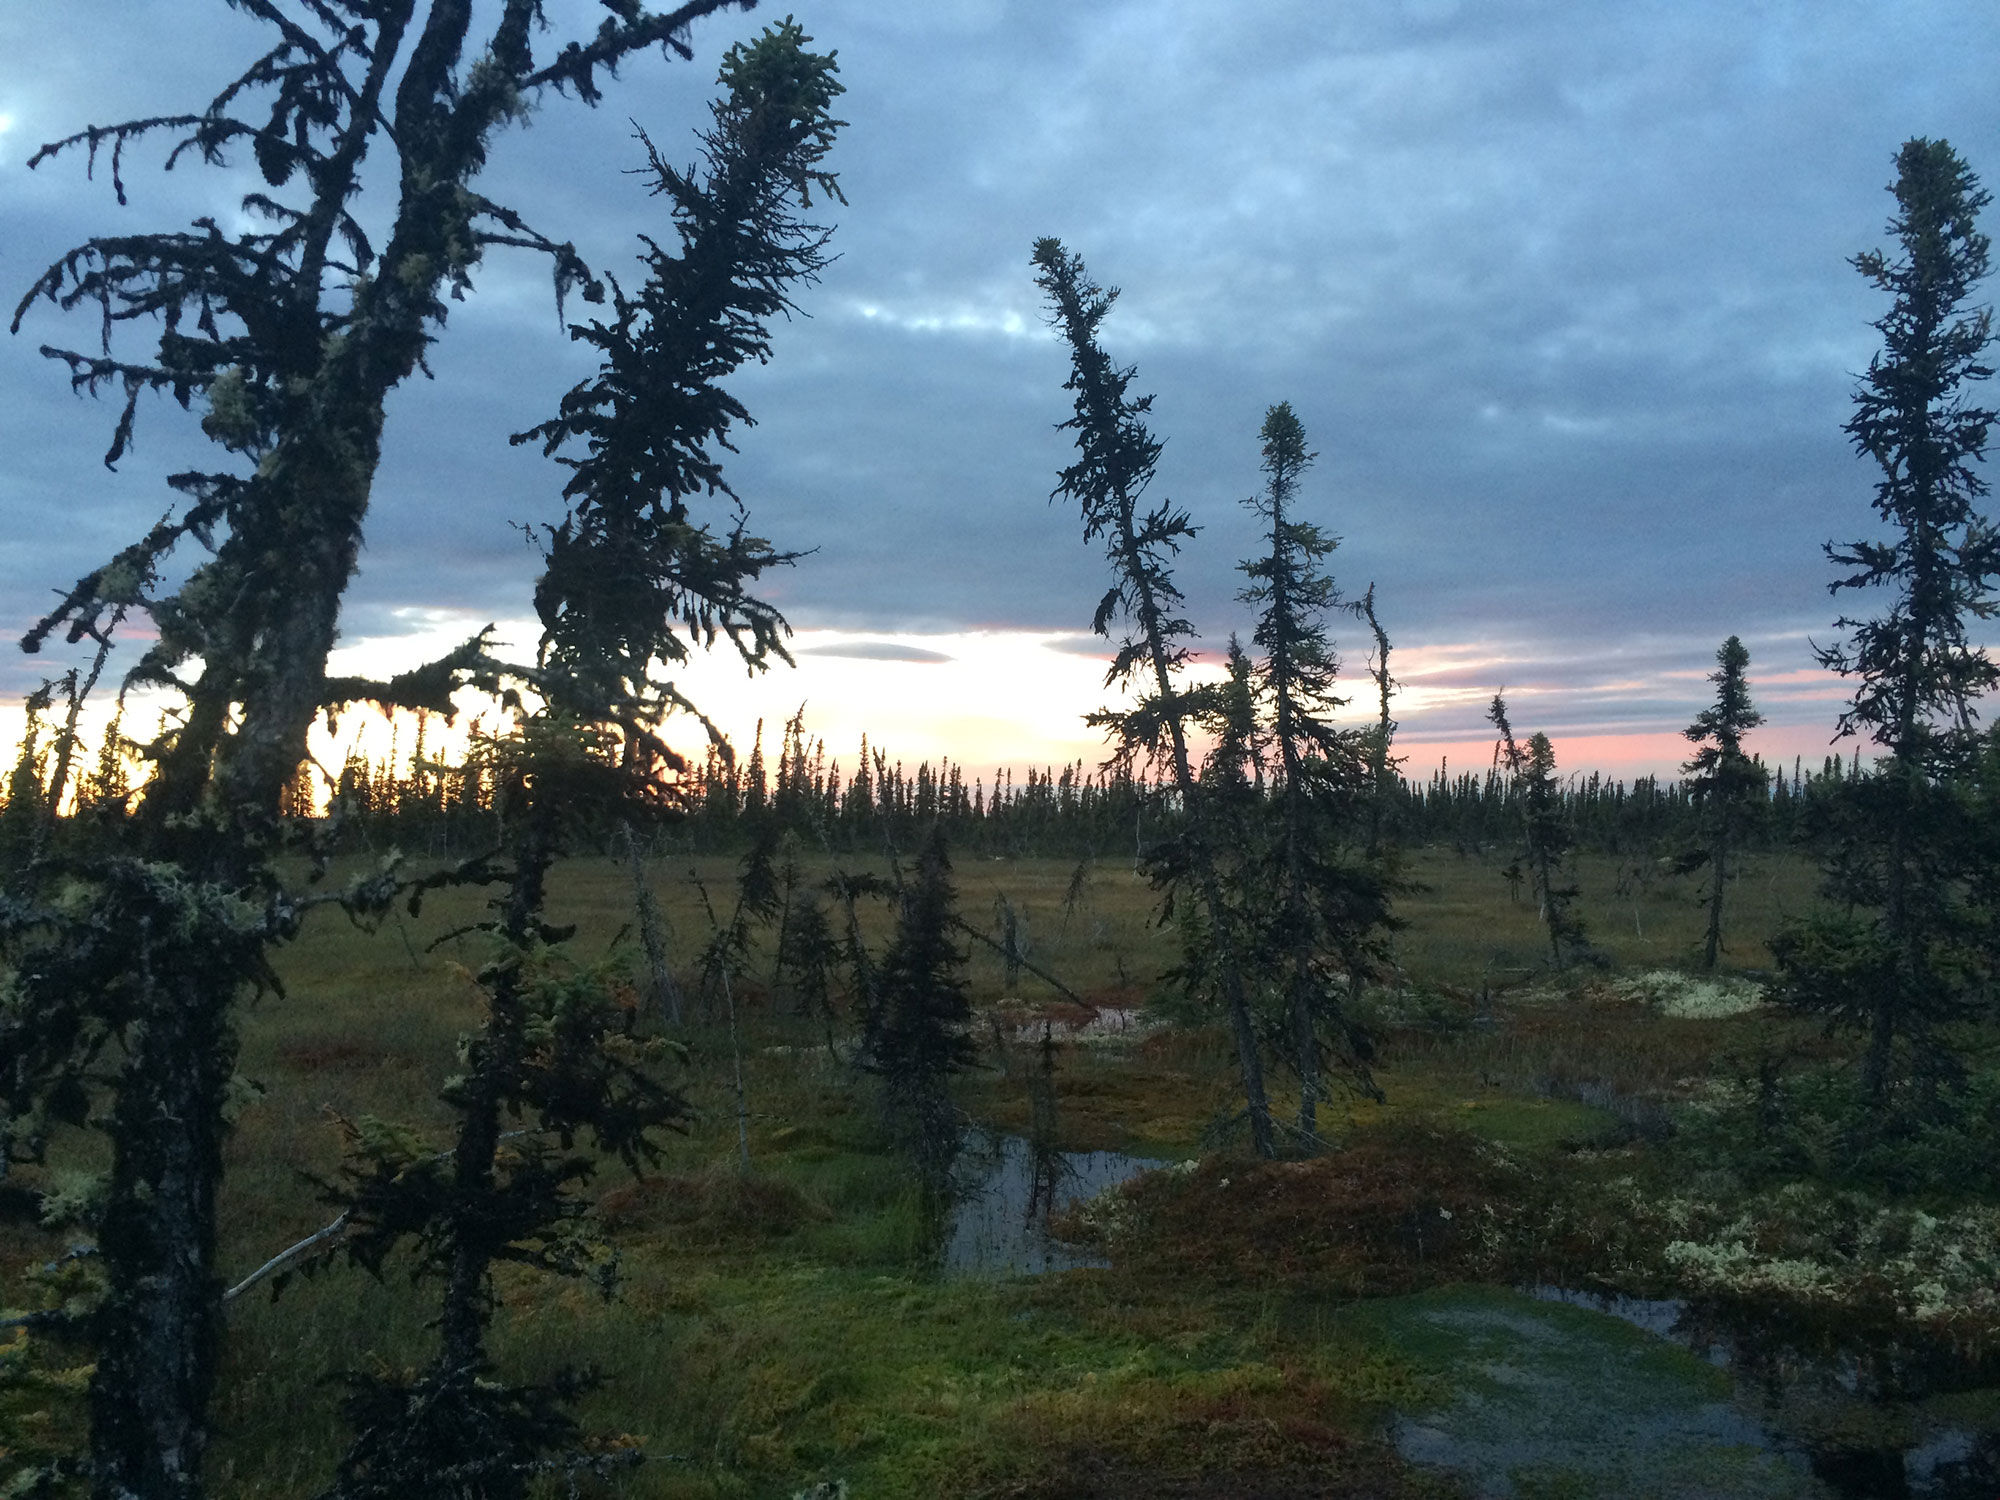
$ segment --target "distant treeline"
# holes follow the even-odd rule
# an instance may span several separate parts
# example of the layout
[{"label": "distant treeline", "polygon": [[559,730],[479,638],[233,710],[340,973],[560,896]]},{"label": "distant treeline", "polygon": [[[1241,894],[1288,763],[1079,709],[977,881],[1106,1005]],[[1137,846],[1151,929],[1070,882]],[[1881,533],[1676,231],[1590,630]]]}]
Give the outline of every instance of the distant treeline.
[{"label": "distant treeline", "polygon": [[[1177,830],[1180,812],[1173,794],[1143,777],[1073,763],[1059,768],[1000,769],[989,779],[947,759],[914,767],[863,739],[851,761],[832,755],[795,720],[785,727],[775,757],[766,755],[761,728],[747,755],[727,755],[715,747],[687,770],[671,811],[635,833],[656,852],[731,852],[745,846],[753,828],[770,819],[808,845],[842,853],[915,848],[933,824],[941,821],[952,847],[979,855],[1010,857],[1132,856]],[[399,848],[411,855],[450,857],[476,852],[494,842],[497,760],[479,738],[455,761],[431,753],[421,719],[410,751],[395,742],[379,759],[352,753],[329,788],[324,770],[303,765],[287,800],[291,815],[322,820],[342,850]],[[72,821],[49,816],[51,800],[71,788],[68,807],[99,824],[117,821],[140,774],[127,755],[64,749],[64,735],[31,727],[0,802],[0,859],[11,864]],[[1451,771],[1443,763],[1425,779],[1396,778],[1380,817],[1384,836],[1395,845],[1452,848],[1466,854],[1509,850],[1519,837],[1518,793],[1503,770]],[[1613,855],[1665,852],[1699,839],[1699,817],[1683,782],[1649,776],[1628,782],[1594,772],[1570,776],[1559,795],[1578,847]],[[1863,773],[1857,762],[1827,755],[1818,767],[1778,768],[1750,834],[1752,844],[1785,845],[1800,836],[1811,801]]]},{"label": "distant treeline", "polygon": [[[1450,773],[1443,763],[1426,781],[1398,779],[1385,825],[1397,843],[1455,848],[1465,854],[1510,847],[1519,841],[1518,791],[1503,769]],[[1699,841],[1700,820],[1686,783],[1647,776],[1627,783],[1595,772],[1568,778],[1558,798],[1577,846],[1603,853],[1630,855]],[[1751,845],[1785,845],[1802,838],[1807,827],[1807,810],[1815,799],[1864,773],[1859,763],[1829,754],[1815,771],[1796,758],[1788,776],[1782,767],[1770,771],[1768,794],[1747,831]]]},{"label": "distant treeline", "polygon": [[[954,849],[1005,856],[1135,852],[1177,822],[1178,810],[1153,782],[1126,774],[1087,771],[1080,762],[1056,770],[998,771],[991,781],[948,759],[910,767],[862,739],[858,753],[846,764],[794,724],[783,734],[775,757],[766,755],[761,729],[747,754],[727,755],[712,745],[701,763],[688,766],[672,808],[641,833],[659,850],[726,853],[746,845],[754,828],[770,820],[811,846],[842,852],[916,848],[933,825],[941,822]],[[493,769],[477,747],[457,765],[417,757],[349,758],[326,812],[342,823],[342,837],[372,846],[396,845],[412,853],[460,853],[492,836]],[[295,797],[301,810],[314,801],[311,781],[302,775]]]}]

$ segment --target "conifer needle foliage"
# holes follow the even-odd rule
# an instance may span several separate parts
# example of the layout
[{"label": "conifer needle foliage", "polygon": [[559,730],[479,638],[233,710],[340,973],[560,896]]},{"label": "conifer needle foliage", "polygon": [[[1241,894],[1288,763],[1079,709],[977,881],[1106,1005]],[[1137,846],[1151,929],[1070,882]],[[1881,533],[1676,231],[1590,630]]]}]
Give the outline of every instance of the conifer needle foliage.
[{"label": "conifer needle foliage", "polygon": [[949,1077],[972,1066],[977,1051],[966,1029],[971,1017],[965,969],[968,953],[953,940],[960,925],[947,845],[942,830],[934,827],[901,894],[896,930],[874,976],[875,1006],[864,1042],[861,1065],[881,1079],[884,1120],[892,1140],[915,1160],[928,1191],[941,1195],[957,1141],[957,1121],[948,1091]]},{"label": "conifer needle foliage", "polygon": [[1873,505],[1889,534],[1825,547],[1840,574],[1831,590],[1888,590],[1886,609],[1874,618],[1839,618],[1845,640],[1819,651],[1819,661],[1855,683],[1838,733],[1870,740],[1883,754],[1870,775],[1852,780],[1828,807],[1826,892],[1845,912],[1802,925],[1781,939],[1779,958],[1793,1002],[1867,1034],[1863,1087],[1879,1103],[1893,1080],[1902,1043],[1914,1050],[1908,1061],[1933,1079],[1953,1070],[1936,1030],[1990,988],[1994,968],[1991,911],[1967,900],[1989,889],[1999,851],[1978,833],[1978,704],[2000,681],[2000,669],[1970,635],[1972,623],[2000,614],[1993,590],[2000,573],[2000,534],[1977,507],[1988,489],[1979,469],[1996,410],[1974,403],[1969,386],[1991,377],[1992,310],[1968,302],[1990,267],[1990,240],[1976,225],[1991,196],[1948,143],[1918,138],[1904,143],[1896,157],[1894,252],[1864,251],[1851,263],[1892,305],[1876,323],[1884,348],[1872,358],[1845,428],[1857,451],[1880,469]]},{"label": "conifer needle foliage", "polygon": [[1145,424],[1154,398],[1129,394],[1136,368],[1116,366],[1098,343],[1099,329],[1119,293],[1093,283],[1082,260],[1052,237],[1037,240],[1032,257],[1052,324],[1071,352],[1071,372],[1064,389],[1074,393],[1073,415],[1059,427],[1076,434],[1077,460],[1062,471],[1054,494],[1078,504],[1086,542],[1102,542],[1113,578],[1093,614],[1092,630],[1110,638],[1115,623],[1125,622],[1105,684],[1137,687],[1140,701],[1132,710],[1102,710],[1088,719],[1109,734],[1117,760],[1163,764],[1187,819],[1179,849],[1167,851],[1170,864],[1183,870],[1199,904],[1196,939],[1207,959],[1189,965],[1190,976],[1212,971],[1235,1041],[1252,1141],[1261,1156],[1277,1149],[1244,969],[1244,937],[1225,897],[1217,862],[1217,829],[1190,755],[1188,725],[1200,702],[1180,681],[1194,633],[1172,574],[1172,559],[1196,531],[1186,510],[1165,500],[1149,505],[1144,500],[1163,446]]},{"label": "conifer needle foliage", "polygon": [[[180,507],[71,587],[23,643],[105,641],[123,612],[144,614],[158,634],[125,679],[165,690],[184,707],[147,751],[155,770],[123,847],[62,872],[64,899],[6,912],[7,936],[28,948],[0,1011],[8,1153],[34,1157],[49,1119],[88,1120],[106,1136],[109,1167],[88,1223],[100,1251],[104,1296],[63,1328],[94,1352],[87,1482],[99,1497],[192,1500],[198,1496],[218,1350],[221,1289],[214,1270],[215,1206],[235,1063],[237,1003],[271,983],[267,949],[293,935],[308,904],[277,876],[285,801],[314,719],[358,700],[451,713],[451,691],[469,678],[492,682],[482,642],[387,683],[327,678],[342,594],[358,560],[390,392],[413,374],[492,247],[524,248],[548,256],[557,295],[603,292],[570,245],[474,187],[495,136],[553,93],[595,103],[619,63],[651,47],[688,58],[691,22],[748,0],[690,0],[666,11],[620,0],[598,24],[566,38],[538,0],[256,0],[231,6],[268,32],[268,43],[214,99],[193,111],[93,127],[43,147],[32,160],[109,155],[111,186],[123,204],[127,154],[155,139],[170,143],[165,163],[255,164],[264,182],[242,200],[241,227],[204,218],[185,229],[101,234],[66,252],[38,278],[14,314],[16,330],[38,303],[96,314],[98,349],[45,346],[78,390],[121,397],[105,462],[115,464],[133,442],[140,399],[151,391],[194,410],[220,455],[214,468],[173,477]],[[189,537],[209,552],[176,586],[162,570]],[[342,898],[355,911],[380,910],[385,886],[370,880]]]},{"label": "conifer needle foliage", "polygon": [[1251,582],[1239,597],[1258,609],[1254,640],[1264,654],[1252,673],[1256,694],[1267,712],[1271,795],[1261,806],[1265,826],[1247,843],[1246,922],[1260,936],[1260,964],[1276,976],[1301,1092],[1297,1131],[1307,1143],[1318,1138],[1317,1106],[1323,1095],[1322,1052],[1331,1044],[1342,1070],[1365,1093],[1377,1095],[1368,1064],[1374,1048],[1365,1031],[1344,1016],[1339,990],[1384,971],[1391,885],[1380,860],[1357,848],[1376,789],[1370,735],[1336,727],[1338,660],[1327,629],[1327,615],[1342,603],[1326,564],[1338,541],[1300,514],[1299,481],[1314,461],[1303,427],[1288,402],[1269,407],[1260,434],[1266,487],[1245,503],[1264,525],[1265,550],[1240,566]]},{"label": "conifer needle foliage", "polygon": [[[827,263],[829,233],[798,218],[813,196],[840,199],[839,183],[824,161],[839,126],[829,107],[842,91],[833,56],[810,53],[802,27],[788,19],[726,57],[699,170],[679,171],[642,135],[654,194],[666,199],[678,245],[673,253],[648,237],[645,283],[630,297],[611,278],[611,318],[572,327],[572,335],[602,354],[601,370],[563,397],[558,415],[513,439],[538,442],[570,470],[567,519],[550,530],[536,607],[544,626],[544,663],[579,679],[571,690],[605,703],[658,700],[651,714],[687,704],[650,680],[653,664],[676,665],[723,634],[753,668],[772,655],[787,662],[783,616],[748,591],[767,569],[796,560],[746,530],[746,512],[722,470],[733,426],[753,424],[749,412],[720,382],[747,363],[769,361],[771,319],[792,311],[791,288],[814,280]],[[689,504],[704,495],[725,498],[735,513],[720,534],[696,521]]]},{"label": "conifer needle foliage", "polygon": [[1587,951],[1584,923],[1573,907],[1580,891],[1564,874],[1564,863],[1576,841],[1564,805],[1553,745],[1545,733],[1537,731],[1523,748],[1516,739],[1502,694],[1496,693],[1486,715],[1497,731],[1496,758],[1507,770],[1507,800],[1513,804],[1527,876],[1548,936],[1551,964],[1559,969]]},{"label": "conifer needle foliage", "polygon": [[1689,778],[1689,791],[1709,827],[1706,847],[1682,865],[1690,870],[1705,862],[1709,869],[1708,922],[1704,943],[1704,968],[1715,969],[1721,948],[1723,902],[1730,860],[1762,800],[1770,778],[1762,765],[1743,751],[1743,736],[1764,721],[1751,699],[1747,677],[1750,653],[1733,634],[1717,651],[1717,670],[1709,677],[1717,696],[1684,733],[1697,747],[1695,755],[1681,768]]},{"label": "conifer needle foliage", "polygon": [[[576,440],[566,522],[553,529],[536,601],[545,627],[536,665],[518,675],[540,703],[494,751],[512,850],[499,917],[487,927],[496,953],[477,975],[487,1014],[443,1096],[459,1118],[453,1146],[421,1157],[378,1150],[357,1130],[345,1184],[328,1194],[351,1218],[345,1253],[379,1274],[389,1251],[405,1239],[440,1285],[439,1350],[413,1380],[354,1373],[346,1412],[357,1434],[330,1496],[337,1500],[429,1493],[516,1500],[539,1474],[597,1468],[636,1457],[617,1446],[591,1448],[566,1411],[594,1377],[579,1370],[539,1386],[509,1383],[490,1367],[491,1267],[506,1261],[609,1285],[615,1262],[572,1191],[597,1165],[579,1141],[635,1170],[657,1158],[657,1132],[684,1119],[686,1105],[658,1073],[678,1049],[661,1038],[638,1040],[603,976],[577,967],[542,916],[548,868],[577,831],[605,832],[672,801],[680,785],[656,774],[686,768],[656,732],[665,714],[695,706],[655,672],[722,638],[752,672],[782,653],[783,618],[749,589],[783,555],[744,531],[744,509],[709,450],[749,415],[716,382],[769,349],[766,321],[822,264],[827,233],[798,225],[791,204],[838,189],[822,160],[833,139],[834,59],[805,50],[810,38],[789,19],[724,56],[701,178],[673,173],[647,143],[653,170],[671,196],[682,252],[672,257],[650,241],[642,292],[616,298],[618,321],[575,330],[605,354],[600,374],[565,397],[561,416],[537,430],[553,455]],[[744,967],[749,927],[777,914],[776,823],[762,818],[732,916],[702,954],[705,986],[719,987],[736,1035],[732,976]],[[726,542],[697,522],[695,503],[719,494],[735,512]],[[748,1170],[747,1118],[738,1057],[738,1122]]]}]

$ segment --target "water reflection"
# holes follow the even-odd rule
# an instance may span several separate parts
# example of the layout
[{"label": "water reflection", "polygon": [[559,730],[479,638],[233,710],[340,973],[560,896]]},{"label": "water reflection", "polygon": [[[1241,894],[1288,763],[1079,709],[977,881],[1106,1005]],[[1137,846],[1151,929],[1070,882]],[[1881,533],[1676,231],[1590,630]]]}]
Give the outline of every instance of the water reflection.
[{"label": "water reflection", "polygon": [[1952,1404],[2000,1405],[1988,1372],[1972,1368],[1946,1351],[1879,1343],[1804,1347],[1780,1328],[1681,1299],[1647,1299],[1540,1286],[1529,1289],[1536,1298],[1604,1312],[1687,1349],[1734,1376],[1738,1405],[1757,1418],[1765,1432],[1764,1446],[1799,1461],[1831,1494],[1846,1500],[1992,1500],[2000,1491],[2000,1430],[1952,1420]]},{"label": "water reflection", "polygon": [[1105,1258],[1051,1238],[1048,1227],[1051,1215],[1164,1163],[1115,1152],[1062,1152],[1036,1145],[1021,1137],[974,1129],[965,1132],[954,1171],[953,1204],[943,1246],[943,1267],[947,1274],[965,1276],[1031,1275],[1055,1270],[1107,1265]]}]

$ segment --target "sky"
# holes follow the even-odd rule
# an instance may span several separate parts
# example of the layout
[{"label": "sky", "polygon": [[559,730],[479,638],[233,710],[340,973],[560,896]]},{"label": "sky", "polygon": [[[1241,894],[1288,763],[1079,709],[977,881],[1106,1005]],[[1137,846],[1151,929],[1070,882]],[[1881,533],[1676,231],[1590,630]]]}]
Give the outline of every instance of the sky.
[{"label": "sky", "polygon": [[[1400,682],[1400,747],[1411,775],[1487,762],[1486,701],[1504,686],[1518,728],[1548,731],[1565,768],[1672,773],[1725,635],[1748,644],[1766,756],[1823,755],[1845,691],[1812,663],[1837,614],[1875,601],[1829,598],[1822,542],[1875,535],[1870,471],[1841,432],[1884,305],[1846,260],[1883,243],[1895,149],[1910,136],[1946,137],[1986,177],[2000,171],[2000,33],[1988,0],[1239,0],[798,0],[792,12],[841,66],[843,131],[831,159],[849,201],[824,207],[838,258],[777,333],[773,361],[730,382],[755,417],[729,470],[758,533],[810,554],[768,589],[793,624],[796,666],[755,679],[715,661],[690,674],[697,696],[737,735],[798,709],[837,752],[865,731],[910,761],[947,753],[971,766],[1100,758],[1080,715],[1100,702],[1104,647],[1086,632],[1106,571],[1071,510],[1048,497],[1068,453],[1065,353],[1048,328],[1027,260],[1036,236],[1055,234],[1121,295],[1102,343],[1137,372],[1166,445],[1155,484],[1202,526],[1176,574],[1210,659],[1251,621],[1236,563],[1254,550],[1259,425],[1269,404],[1290,401],[1319,456],[1301,492],[1307,516],[1344,539],[1332,567],[1351,595],[1373,583]],[[536,558],[521,529],[558,517],[561,470],[507,436],[543,418],[592,365],[558,321],[544,263],[493,251],[418,378],[393,395],[362,565],[344,607],[342,661],[390,670],[491,622],[527,649]],[[68,0],[0,8],[0,265],[12,295],[88,235],[181,227],[206,212],[231,225],[253,176],[131,154],[126,209],[77,157],[24,168],[39,143],[90,124],[198,108],[255,53],[264,33],[221,0]],[[40,344],[92,345],[93,320],[40,305],[0,351],[0,633],[17,638],[52,598],[170,507],[165,474],[210,461],[193,412],[142,402],[136,448],[112,474],[100,463],[116,408],[75,396]],[[480,189],[614,273],[666,219],[635,176],[634,125],[686,161],[724,48],[786,14],[769,6],[697,24],[693,64],[648,57],[627,67],[597,111],[553,96],[497,144]],[[68,661],[5,654],[0,706]],[[548,46],[603,13],[587,0],[550,0]],[[1359,700],[1368,643],[1346,619],[1334,626]]]}]

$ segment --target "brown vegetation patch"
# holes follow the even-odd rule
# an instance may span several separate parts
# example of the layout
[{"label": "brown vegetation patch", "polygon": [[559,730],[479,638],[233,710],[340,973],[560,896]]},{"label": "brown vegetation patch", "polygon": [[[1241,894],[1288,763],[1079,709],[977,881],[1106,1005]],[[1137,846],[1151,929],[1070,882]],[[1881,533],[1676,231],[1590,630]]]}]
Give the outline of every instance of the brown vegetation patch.
[{"label": "brown vegetation patch", "polygon": [[1684,1096],[1694,1081],[1747,1068],[1754,1077],[1756,1056],[1764,1049],[1802,1060],[1838,1058],[1843,1044],[1814,1026],[1764,1012],[1724,1019],[1692,1020],[1671,1018],[1606,986],[1592,983],[1577,991],[1495,997],[1492,1026],[1451,1030],[1390,1027],[1383,1049],[1405,1067],[1438,1064],[1492,1084],[1543,1096],[1590,1097],[1598,1094],[1658,1104]]},{"label": "brown vegetation patch", "polygon": [[1144,1008],[1146,1001],[1146,990],[1138,984],[1119,984],[1092,988],[1084,992],[1083,998],[1088,1005],[1099,1010],[1106,1009],[1138,1011]]},{"label": "brown vegetation patch", "polygon": [[279,1043],[275,1049],[277,1061],[286,1068],[303,1073],[368,1071],[381,1067],[391,1059],[391,1051],[374,1039],[366,1036],[341,1035],[299,1038]]},{"label": "brown vegetation patch", "polygon": [[797,1187],[784,1181],[719,1169],[707,1173],[650,1175],[613,1187],[600,1196],[595,1207],[600,1220],[612,1230],[675,1231],[677,1239],[689,1244],[714,1244],[733,1240],[783,1237],[809,1222],[829,1220],[832,1211]]},{"label": "brown vegetation patch", "polygon": [[1029,1397],[1002,1425],[1000,1450],[1031,1455],[1026,1471],[970,1491],[975,1500],[1271,1500],[1412,1500],[1458,1493],[1408,1469],[1354,1404],[1299,1372],[1256,1368],[1177,1381],[1161,1379]]},{"label": "brown vegetation patch", "polygon": [[1394,1295],[1441,1283],[1489,1276],[1496,1269],[1489,1227],[1495,1204],[1517,1204],[1532,1188],[1528,1174],[1476,1138],[1461,1132],[1401,1124],[1367,1130],[1338,1152],[1306,1162],[1260,1162],[1215,1157],[1191,1173],[1153,1173],[1127,1188],[1134,1223],[1112,1251],[1121,1265],[1143,1273],[1310,1284],[1321,1294],[1339,1296]]}]

